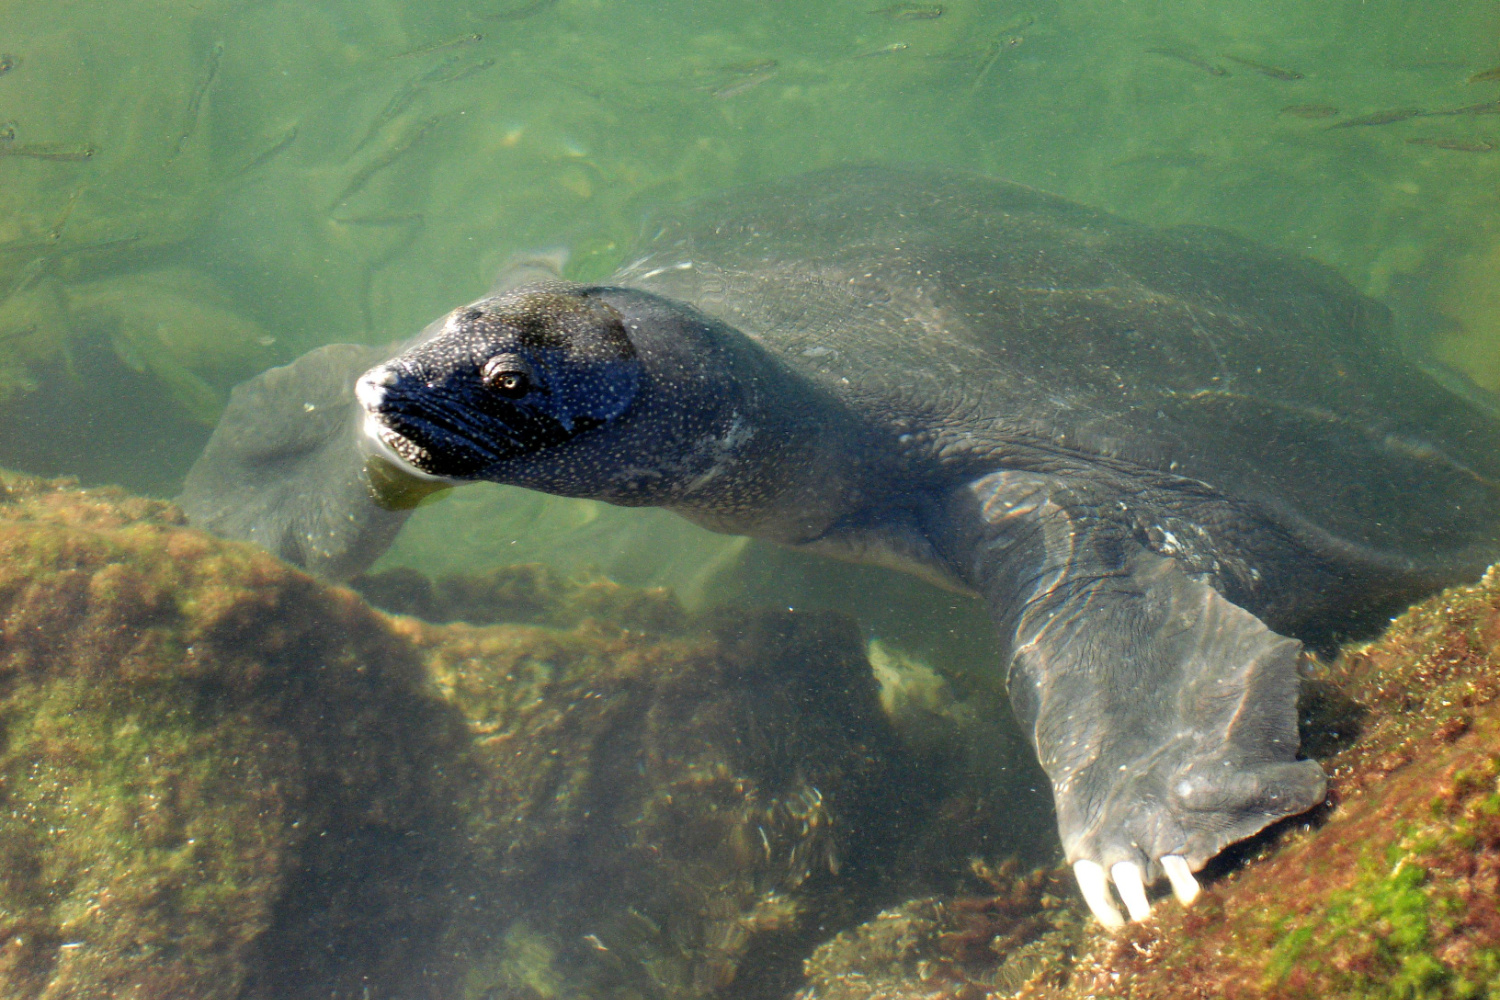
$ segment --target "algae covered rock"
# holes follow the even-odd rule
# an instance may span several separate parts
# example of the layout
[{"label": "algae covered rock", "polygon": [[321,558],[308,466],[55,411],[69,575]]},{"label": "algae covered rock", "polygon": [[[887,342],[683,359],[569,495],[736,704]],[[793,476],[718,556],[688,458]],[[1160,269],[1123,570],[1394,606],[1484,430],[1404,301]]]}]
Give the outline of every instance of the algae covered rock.
[{"label": "algae covered rock", "polygon": [[831,613],[721,612],[690,620],[668,595],[524,568],[426,587],[479,618],[520,618],[535,624],[437,624],[375,612],[351,591],[327,586],[252,548],[190,531],[170,504],[8,475],[0,502],[0,796],[0,997],[385,998],[779,996],[795,989],[801,956],[884,894],[905,829],[924,817],[935,792],[908,763],[883,713],[862,638],[851,620]]},{"label": "algae covered rock", "polygon": [[1225,861],[1193,910],[1160,905],[1154,922],[1110,938],[1084,918],[1062,871],[954,860],[966,852],[1001,857],[1017,845],[982,839],[967,792],[945,775],[967,709],[920,671],[895,690],[886,674],[915,669],[876,643],[885,700],[927,706],[904,744],[887,718],[860,632],[840,614],[769,610],[688,616],[669,595],[525,566],[432,582],[411,574],[361,581],[373,597],[418,593],[428,615],[496,622],[481,626],[388,616],[251,548],[189,531],[170,504],[7,475],[0,513],[0,997],[370,998],[618,998],[779,997],[835,998],[1124,997],[1483,997],[1500,985],[1500,573],[1443,594],[1401,616],[1382,638],[1308,670],[1303,743],[1333,775],[1333,795],[1320,814],[1280,826]]},{"label": "algae covered rock", "polygon": [[[504,886],[477,921],[494,929],[489,943],[468,938],[476,959],[469,981],[471,996],[510,995],[537,973],[538,953],[559,996],[706,997],[732,984],[751,995],[782,995],[793,987],[797,961],[827,926],[847,923],[858,900],[879,882],[881,855],[928,797],[902,763],[852,621],[835,615],[769,612],[721,616],[683,637],[645,639],[638,633],[595,620],[567,632],[525,627],[482,629],[403,622],[439,690],[462,711],[475,737],[472,751],[488,782],[470,823],[489,878]],[[531,966],[516,956],[529,950]]]},{"label": "algae covered rock", "polygon": [[463,752],[464,732],[455,712],[425,693],[420,663],[377,615],[346,591],[331,590],[249,547],[224,545],[183,527],[180,513],[163,503],[10,478],[0,508],[0,697],[6,739],[0,757],[0,914],[0,994],[9,997],[227,997],[278,992],[280,982],[375,974],[399,968],[443,914],[437,899],[409,898],[396,933],[382,895],[427,878],[444,860],[435,843],[454,822],[453,801],[462,777],[441,766]]}]

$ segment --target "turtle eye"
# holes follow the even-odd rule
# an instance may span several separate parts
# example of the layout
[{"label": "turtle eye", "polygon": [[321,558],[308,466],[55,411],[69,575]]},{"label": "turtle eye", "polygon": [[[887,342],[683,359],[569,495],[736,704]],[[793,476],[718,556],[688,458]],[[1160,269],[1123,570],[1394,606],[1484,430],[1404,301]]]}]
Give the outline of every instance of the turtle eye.
[{"label": "turtle eye", "polygon": [[513,355],[501,355],[490,360],[483,368],[481,378],[486,386],[507,399],[518,399],[526,395],[536,387],[529,365],[522,359]]}]

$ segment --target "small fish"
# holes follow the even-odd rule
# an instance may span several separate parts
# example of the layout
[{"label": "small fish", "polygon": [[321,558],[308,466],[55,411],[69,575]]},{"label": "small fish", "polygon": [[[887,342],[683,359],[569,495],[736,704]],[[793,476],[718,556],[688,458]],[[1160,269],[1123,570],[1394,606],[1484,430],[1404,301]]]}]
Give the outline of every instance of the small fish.
[{"label": "small fish", "polygon": [[945,10],[940,4],[912,3],[897,3],[883,8],[871,11],[870,13],[898,21],[932,20],[941,17]]},{"label": "small fish", "polygon": [[758,74],[778,67],[778,60],[770,58],[759,58],[746,60],[717,67],[716,72],[740,75],[745,76]]},{"label": "small fish", "polygon": [[[8,288],[0,289],[0,305],[4,305],[11,297],[19,294],[49,270],[53,263],[53,257],[49,254],[45,253],[31,259],[20,269],[15,279]],[[23,247],[14,245],[1,248],[7,251],[31,249],[37,245],[33,244]]]},{"label": "small fish", "polygon": [[186,144],[196,130],[202,102],[217,80],[224,50],[224,42],[218,41],[211,49],[207,58],[203,78],[191,96],[184,115],[184,131],[179,135],[171,157],[173,160],[181,154]]},{"label": "small fish", "polygon": [[878,48],[853,55],[849,58],[858,59],[877,57],[895,54],[908,50],[911,45],[903,42],[896,42]]},{"label": "small fish", "polygon": [[1424,116],[1488,115],[1500,113],[1500,99],[1456,108],[1426,112]]},{"label": "small fish", "polygon": [[497,60],[491,56],[458,68],[445,74],[439,75],[429,74],[430,79],[424,78],[425,82],[432,85],[447,84],[462,80],[493,67],[497,64]]},{"label": "small fish", "polygon": [[1468,78],[1467,83],[1473,83],[1495,81],[1500,80],[1500,65],[1491,69],[1479,72],[1474,74]]},{"label": "small fish", "polygon": [[4,75],[14,69],[19,63],[19,58],[9,54],[0,54],[0,75]]},{"label": "small fish", "polygon": [[1293,81],[1303,79],[1303,74],[1297,71],[1260,63],[1225,53],[1221,56],[1271,78],[1284,81]]},{"label": "small fish", "polygon": [[84,190],[83,188],[79,188],[72,194],[64,208],[46,235],[46,240],[55,243],[61,240],[64,227],[71,216]]},{"label": "small fish", "polygon": [[423,88],[422,76],[409,81],[394,93],[383,110],[373,118],[352,152],[357,153],[367,145],[390,123],[400,116],[412,103]]},{"label": "small fish", "polygon": [[394,163],[422,140],[428,132],[438,124],[440,120],[436,115],[427,119],[411,130],[397,143],[373,159],[354,174],[334,203],[336,205],[346,200],[364,188],[374,176]]},{"label": "small fish", "polygon": [[41,144],[19,145],[8,142],[0,146],[0,157],[7,156],[62,162],[80,162],[90,160],[97,152],[96,146],[88,145],[73,147],[56,144]]},{"label": "small fish", "polygon": [[1202,70],[1216,77],[1224,77],[1230,75],[1227,70],[1189,52],[1178,49],[1159,47],[1147,49],[1148,52],[1177,60]]},{"label": "small fish", "polygon": [[737,96],[763,84],[777,76],[778,71],[774,68],[735,82],[712,91],[712,96],[719,99],[727,99]]},{"label": "small fish", "polygon": [[454,82],[495,65],[496,59],[488,58],[466,67],[459,67],[463,57],[452,55],[443,59],[426,72],[411,80],[394,93],[384,109],[371,122],[354,149],[355,153],[359,152],[389,124],[399,117],[425,88],[429,86]]},{"label": "small fish", "polygon": [[1445,150],[1480,153],[1494,151],[1497,147],[1496,141],[1489,139],[1468,139],[1445,137],[1414,137],[1406,140],[1408,144],[1427,146]]},{"label": "small fish", "polygon": [[478,14],[483,20],[494,21],[503,21],[518,20],[536,15],[555,5],[558,0],[534,0],[534,2],[521,5],[517,7]]},{"label": "small fish", "polygon": [[413,86],[420,86],[435,82],[450,70],[462,61],[462,56],[455,54],[444,57],[425,73],[417,77],[413,82]]},{"label": "small fish", "polygon": [[390,58],[404,58],[476,43],[483,41],[485,36],[478,32],[470,32],[455,37],[421,46],[396,54]]},{"label": "small fish", "polygon": [[0,142],[7,142],[12,141],[16,138],[17,130],[17,123],[14,121],[7,121],[0,124]]},{"label": "small fish", "polygon": [[1352,127],[1385,125],[1402,121],[1423,115],[1423,110],[1411,108],[1400,108],[1383,110],[1337,123],[1328,127],[1330,129],[1338,129]]},{"label": "small fish", "polygon": [[991,41],[970,85],[970,94],[977,93],[992,69],[1006,52],[1013,50],[1023,42],[1024,38],[1018,34],[1005,38],[995,39]]},{"label": "small fish", "polygon": [[1341,110],[1334,106],[1319,104],[1300,104],[1285,107],[1281,109],[1280,114],[1292,117],[1306,119],[1318,119],[1336,117]]},{"label": "small fish", "polygon": [[250,172],[266,164],[290,146],[296,139],[298,135],[298,124],[292,124],[275,142],[253,157],[233,173],[230,177],[238,177]]}]

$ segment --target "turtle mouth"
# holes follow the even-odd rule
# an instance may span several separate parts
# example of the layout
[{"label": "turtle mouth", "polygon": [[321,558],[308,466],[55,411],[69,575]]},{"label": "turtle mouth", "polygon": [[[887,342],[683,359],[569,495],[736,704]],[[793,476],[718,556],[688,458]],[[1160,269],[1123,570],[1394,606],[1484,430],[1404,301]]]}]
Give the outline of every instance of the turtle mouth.
[{"label": "turtle mouth", "polygon": [[355,384],[355,395],[364,413],[362,428],[362,447],[368,458],[382,460],[398,472],[418,479],[436,480],[449,478],[428,470],[433,466],[433,457],[430,452],[405,435],[401,434],[387,423],[382,414],[387,402],[388,389],[395,384],[394,373],[381,365],[361,376]]},{"label": "turtle mouth", "polygon": [[496,437],[503,443],[508,436],[459,392],[406,375],[388,366],[377,366],[357,380],[354,393],[364,411],[363,434],[368,449],[401,472],[417,478],[451,483],[483,477],[486,470],[507,457],[504,448],[495,448],[487,442]]},{"label": "turtle mouth", "polygon": [[375,414],[366,412],[363,423],[363,445],[368,457],[382,460],[398,472],[417,479],[448,482],[450,478],[428,470],[434,465],[434,457],[429,451],[388,426]]}]

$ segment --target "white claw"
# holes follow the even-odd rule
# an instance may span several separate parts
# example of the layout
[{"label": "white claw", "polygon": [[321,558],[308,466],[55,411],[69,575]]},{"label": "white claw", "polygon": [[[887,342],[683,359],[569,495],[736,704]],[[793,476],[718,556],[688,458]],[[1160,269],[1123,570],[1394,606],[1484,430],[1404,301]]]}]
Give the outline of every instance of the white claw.
[{"label": "white claw", "polygon": [[1125,921],[1111,899],[1106,873],[1102,866],[1090,860],[1078,860],[1073,865],[1076,878],[1085,901],[1097,919],[1107,928],[1113,930],[1124,926]]},{"label": "white claw", "polygon": [[1131,862],[1122,862],[1112,866],[1111,873],[1120,896],[1123,901],[1132,920],[1139,921],[1149,919],[1151,912],[1151,907],[1146,895],[1142,869],[1138,864]]},{"label": "white claw", "polygon": [[1200,892],[1200,887],[1187,862],[1182,856],[1166,855],[1161,858],[1161,864],[1171,884],[1175,896],[1183,906],[1191,905]]}]

